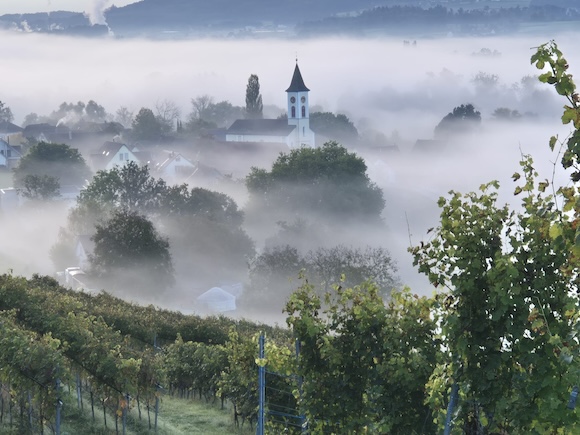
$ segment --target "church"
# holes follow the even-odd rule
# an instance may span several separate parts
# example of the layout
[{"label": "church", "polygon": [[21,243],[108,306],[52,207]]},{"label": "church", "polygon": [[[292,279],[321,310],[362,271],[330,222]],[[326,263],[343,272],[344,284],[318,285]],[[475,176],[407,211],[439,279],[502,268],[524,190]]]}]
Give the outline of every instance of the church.
[{"label": "church", "polygon": [[309,118],[309,91],[304,82],[298,64],[296,64],[290,85],[286,91],[287,95],[288,119],[238,119],[226,130],[226,142],[276,143],[285,144],[290,148],[298,148],[302,146],[315,147],[315,133],[310,129]]}]

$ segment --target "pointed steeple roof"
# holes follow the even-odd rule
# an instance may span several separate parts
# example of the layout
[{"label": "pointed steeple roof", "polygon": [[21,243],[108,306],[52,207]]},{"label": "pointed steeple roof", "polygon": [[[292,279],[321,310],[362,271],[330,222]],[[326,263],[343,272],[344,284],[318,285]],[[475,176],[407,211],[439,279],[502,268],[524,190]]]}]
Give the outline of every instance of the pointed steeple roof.
[{"label": "pointed steeple roof", "polygon": [[309,90],[305,85],[299,68],[297,62],[295,68],[293,75],[291,83],[289,87],[286,91],[287,92],[302,92],[309,91]]}]

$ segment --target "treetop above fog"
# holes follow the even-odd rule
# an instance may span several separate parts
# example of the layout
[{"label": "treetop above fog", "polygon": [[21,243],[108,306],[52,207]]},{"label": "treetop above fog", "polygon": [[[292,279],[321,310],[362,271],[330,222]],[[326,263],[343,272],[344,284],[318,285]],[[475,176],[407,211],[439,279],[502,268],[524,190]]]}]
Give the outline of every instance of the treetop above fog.
[{"label": "treetop above fog", "polygon": [[288,153],[281,153],[272,166],[271,171],[254,168],[246,179],[246,184],[251,196],[250,209],[255,210],[265,207],[270,211],[280,211],[292,214],[318,214],[329,219],[351,217],[379,219],[385,203],[381,189],[371,182],[366,172],[367,166],[363,159],[335,142],[331,141],[318,148],[301,148],[292,150]]}]

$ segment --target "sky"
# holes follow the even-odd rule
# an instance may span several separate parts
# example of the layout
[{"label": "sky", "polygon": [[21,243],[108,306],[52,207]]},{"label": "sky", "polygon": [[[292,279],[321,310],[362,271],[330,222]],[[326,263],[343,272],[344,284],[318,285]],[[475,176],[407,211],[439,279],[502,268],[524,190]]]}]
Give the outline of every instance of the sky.
[{"label": "sky", "polygon": [[49,12],[63,10],[81,12],[89,11],[97,3],[106,5],[105,7],[113,5],[120,7],[136,2],[138,0],[0,0],[0,15],[4,14],[42,12]]}]

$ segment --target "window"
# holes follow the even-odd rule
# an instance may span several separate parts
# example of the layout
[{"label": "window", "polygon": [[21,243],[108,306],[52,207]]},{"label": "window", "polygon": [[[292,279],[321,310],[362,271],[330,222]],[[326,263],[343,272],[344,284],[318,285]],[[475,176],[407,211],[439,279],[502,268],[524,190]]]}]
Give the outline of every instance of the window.
[{"label": "window", "polygon": [[119,156],[119,160],[122,161],[123,161],[123,153],[120,153]]},{"label": "window", "polygon": [[306,110],[305,106],[302,106],[301,110],[302,114],[302,117],[305,118],[306,116]]},{"label": "window", "polygon": [[294,118],[296,117],[296,111],[295,106],[292,106],[291,109],[291,117]]},{"label": "window", "polygon": [[305,136],[305,127],[303,127],[303,136]]}]

